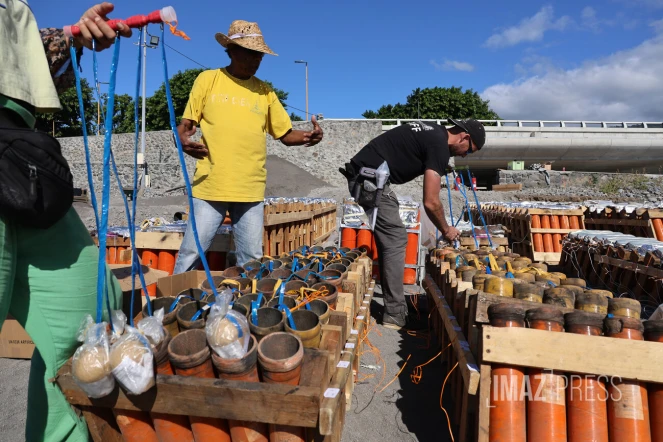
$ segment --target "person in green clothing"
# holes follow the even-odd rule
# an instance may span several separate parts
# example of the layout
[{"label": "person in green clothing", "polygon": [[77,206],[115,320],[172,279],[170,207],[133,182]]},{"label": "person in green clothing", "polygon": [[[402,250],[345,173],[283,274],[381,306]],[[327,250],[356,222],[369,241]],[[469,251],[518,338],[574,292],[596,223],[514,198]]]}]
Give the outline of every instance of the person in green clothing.
[{"label": "person in green clothing", "polygon": [[[29,332],[36,346],[31,365],[28,390],[28,406],[25,439],[29,441],[84,441],[90,438],[85,421],[77,415],[53,381],[59,368],[71,357],[79,344],[75,339],[79,325],[86,313],[95,316],[97,305],[96,290],[99,252],[75,210],[71,209],[49,229],[37,229],[18,225],[0,213],[0,327],[9,313]],[[25,0],[1,0],[0,12],[0,129],[34,128],[37,112],[55,112],[61,108],[57,93],[73,85],[73,74],[67,41],[62,31],[55,29],[39,30],[31,10]],[[105,22],[107,14],[113,10],[113,4],[103,3],[86,10],[79,23],[83,34],[74,42],[79,58],[84,47],[90,48],[94,37],[98,50],[109,47],[114,41],[116,34]],[[116,279],[107,271],[108,292],[112,309],[121,309],[121,290]],[[131,30],[125,26],[119,32],[124,36],[131,36]]]}]

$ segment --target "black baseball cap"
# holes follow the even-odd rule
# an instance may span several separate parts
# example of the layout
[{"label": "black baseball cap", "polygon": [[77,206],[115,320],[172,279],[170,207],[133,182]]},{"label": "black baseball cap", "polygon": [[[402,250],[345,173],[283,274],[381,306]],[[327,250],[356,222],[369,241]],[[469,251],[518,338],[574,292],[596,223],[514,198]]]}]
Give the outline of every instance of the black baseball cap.
[{"label": "black baseball cap", "polygon": [[473,143],[476,146],[477,150],[481,149],[484,145],[486,136],[484,126],[478,121],[474,119],[453,119],[449,118],[448,122],[454,125],[459,127],[470,135]]}]

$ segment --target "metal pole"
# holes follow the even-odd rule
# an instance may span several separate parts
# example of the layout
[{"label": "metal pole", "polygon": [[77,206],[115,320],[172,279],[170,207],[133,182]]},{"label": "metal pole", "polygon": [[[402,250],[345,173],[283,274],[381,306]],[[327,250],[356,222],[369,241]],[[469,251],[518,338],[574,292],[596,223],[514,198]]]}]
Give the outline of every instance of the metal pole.
[{"label": "metal pole", "polygon": [[145,173],[144,164],[145,158],[146,136],[145,125],[146,127],[146,62],[147,46],[146,42],[147,36],[147,32],[143,32],[143,50],[142,73],[142,100],[141,135],[141,153],[143,161],[143,169],[141,178],[141,182],[143,187],[145,186]]},{"label": "metal pole", "polygon": [[308,64],[307,62],[305,66],[306,76],[306,121],[310,120],[309,119],[308,94]]}]

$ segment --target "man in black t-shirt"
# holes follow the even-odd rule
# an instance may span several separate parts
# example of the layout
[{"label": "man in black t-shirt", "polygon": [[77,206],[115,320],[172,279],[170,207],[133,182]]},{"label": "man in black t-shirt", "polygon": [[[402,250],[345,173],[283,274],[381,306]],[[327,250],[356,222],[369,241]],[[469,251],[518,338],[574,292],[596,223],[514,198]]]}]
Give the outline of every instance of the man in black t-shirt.
[{"label": "man in black t-shirt", "polygon": [[[389,184],[404,184],[422,175],[424,179],[423,199],[425,211],[433,223],[448,240],[456,240],[461,233],[446,222],[443,207],[440,201],[441,176],[445,175],[450,156],[465,156],[481,149],[485,142],[485,131],[483,125],[474,119],[460,120],[448,119],[453,126],[449,129],[434,123],[420,121],[407,123],[390,130],[375,138],[359,151],[341,171],[347,178],[351,196],[361,189],[359,203],[367,210],[371,209],[371,193],[363,183],[366,179],[358,174],[362,167],[376,169],[385,161],[390,173]],[[375,240],[378,247],[380,275],[385,307],[382,325],[399,330],[407,325],[407,305],[404,294],[403,277],[407,232],[400,218],[397,197],[387,184],[379,201],[374,202],[377,212],[377,219],[374,229]]]}]

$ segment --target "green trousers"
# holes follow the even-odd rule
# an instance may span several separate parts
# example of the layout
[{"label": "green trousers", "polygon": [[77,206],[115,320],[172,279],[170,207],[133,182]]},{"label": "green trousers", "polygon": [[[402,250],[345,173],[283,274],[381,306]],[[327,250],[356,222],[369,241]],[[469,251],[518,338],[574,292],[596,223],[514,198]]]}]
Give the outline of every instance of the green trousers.
[{"label": "green trousers", "polygon": [[[96,318],[97,298],[96,293],[99,251],[73,207],[62,219],[49,229],[35,229],[18,226],[0,219],[0,328],[9,312],[24,327],[36,345],[32,360],[29,380],[26,441],[87,441],[89,437],[86,423],[70,406],[54,381],[57,371],[73,354],[79,344],[76,339],[77,331],[84,315],[89,314]],[[121,290],[117,281],[107,269],[108,290],[112,309],[120,309],[122,300]]]}]

